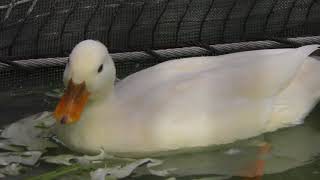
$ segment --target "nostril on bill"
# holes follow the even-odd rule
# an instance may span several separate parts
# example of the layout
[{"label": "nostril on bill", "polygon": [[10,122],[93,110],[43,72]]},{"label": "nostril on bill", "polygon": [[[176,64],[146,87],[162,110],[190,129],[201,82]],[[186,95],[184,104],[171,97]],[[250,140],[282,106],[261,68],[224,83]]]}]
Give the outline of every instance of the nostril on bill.
[{"label": "nostril on bill", "polygon": [[66,124],[68,119],[67,116],[64,116],[62,117],[60,122],[62,123],[60,124]]}]

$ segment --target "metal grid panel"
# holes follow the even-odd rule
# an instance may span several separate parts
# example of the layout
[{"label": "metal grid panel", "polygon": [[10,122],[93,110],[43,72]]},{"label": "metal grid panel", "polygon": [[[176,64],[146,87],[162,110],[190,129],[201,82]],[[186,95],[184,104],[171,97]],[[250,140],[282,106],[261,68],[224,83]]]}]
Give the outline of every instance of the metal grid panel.
[{"label": "metal grid panel", "polygon": [[0,58],[5,59],[17,59],[55,57],[59,57],[67,55],[75,44],[85,39],[96,39],[108,45],[110,52],[123,52],[137,50],[183,47],[193,42],[198,42],[210,44],[239,42],[272,37],[291,37],[319,35],[320,29],[320,3],[316,0],[12,0],[1,1],[0,8]]}]

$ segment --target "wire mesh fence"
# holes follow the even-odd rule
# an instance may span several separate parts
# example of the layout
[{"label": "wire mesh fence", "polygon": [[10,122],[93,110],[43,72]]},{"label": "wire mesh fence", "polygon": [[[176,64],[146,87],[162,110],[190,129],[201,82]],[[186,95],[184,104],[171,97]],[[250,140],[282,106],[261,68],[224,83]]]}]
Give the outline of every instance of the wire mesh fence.
[{"label": "wire mesh fence", "polygon": [[0,5],[0,58],[5,59],[20,59],[64,56],[69,53],[73,46],[80,41],[86,39],[95,39],[107,44],[111,52],[123,52],[136,50],[170,48],[187,46],[191,42],[200,42],[209,44],[228,43],[262,39],[266,39],[270,37],[292,37],[318,35],[320,31],[320,2],[316,0],[1,0]]}]

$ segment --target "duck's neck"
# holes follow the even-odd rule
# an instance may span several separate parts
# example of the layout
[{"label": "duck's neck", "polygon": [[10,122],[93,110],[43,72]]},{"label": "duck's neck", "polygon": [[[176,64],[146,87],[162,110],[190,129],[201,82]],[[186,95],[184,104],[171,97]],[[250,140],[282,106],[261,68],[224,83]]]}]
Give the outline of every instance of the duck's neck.
[{"label": "duck's neck", "polygon": [[91,99],[91,103],[97,104],[106,102],[107,101],[111,98],[113,97],[114,93],[114,87],[111,87],[105,90],[107,91],[104,92],[99,93],[101,94],[96,94],[92,100]]}]

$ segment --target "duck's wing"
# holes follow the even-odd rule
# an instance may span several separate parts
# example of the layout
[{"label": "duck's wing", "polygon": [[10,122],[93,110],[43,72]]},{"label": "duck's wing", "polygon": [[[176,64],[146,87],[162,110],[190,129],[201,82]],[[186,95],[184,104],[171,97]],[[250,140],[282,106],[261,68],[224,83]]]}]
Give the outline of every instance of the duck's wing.
[{"label": "duck's wing", "polygon": [[240,52],[225,55],[217,56],[198,57],[186,58],[174,60],[167,61],[148,68],[132,74],[116,83],[116,88],[120,91],[129,87],[135,86],[140,87],[142,86],[147,89],[156,85],[181,76],[184,77],[191,74],[204,71],[222,66],[229,65],[236,65],[246,63],[253,59],[260,60],[257,57],[274,55],[286,52],[293,49],[268,49],[264,50],[260,50]]},{"label": "duck's wing", "polygon": [[311,53],[318,49],[319,45],[310,45],[308,46],[304,46],[296,49],[292,49],[279,54],[260,56],[253,56],[248,58],[244,57],[238,59],[238,63],[229,63],[227,62],[222,66],[212,72],[203,73],[209,78],[213,77],[212,82],[216,83],[221,89],[217,91],[223,94],[240,96],[250,98],[261,98],[274,96],[278,94],[289,85],[296,75],[301,69],[304,62]]},{"label": "duck's wing", "polygon": [[169,61],[133,74],[121,81],[116,86],[116,93],[122,96],[134,97],[142,95],[166,84],[182,82],[199,77],[207,76],[214,79],[211,84],[215,83],[225,92],[259,97],[266,96],[271,96],[276,94],[288,85],[303,63],[306,57],[318,48],[318,45],[310,45],[295,49],[286,49],[264,50],[251,51],[236,53],[214,57],[200,57]]}]

